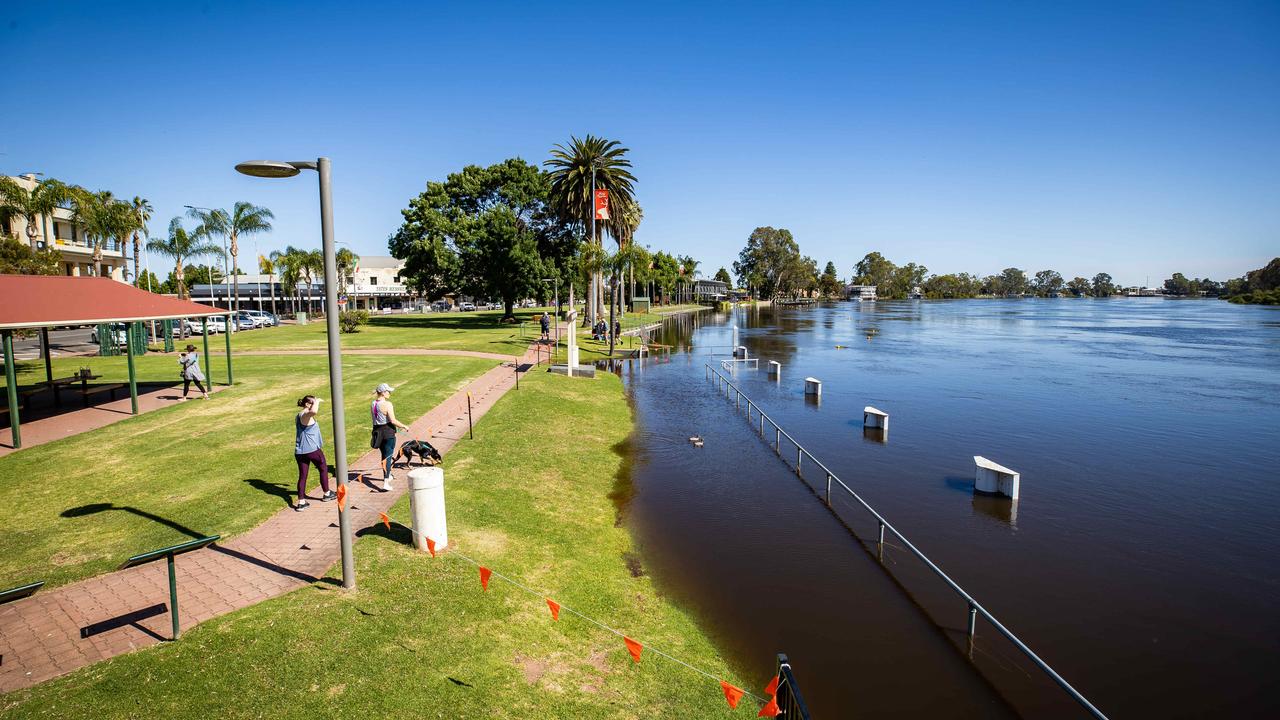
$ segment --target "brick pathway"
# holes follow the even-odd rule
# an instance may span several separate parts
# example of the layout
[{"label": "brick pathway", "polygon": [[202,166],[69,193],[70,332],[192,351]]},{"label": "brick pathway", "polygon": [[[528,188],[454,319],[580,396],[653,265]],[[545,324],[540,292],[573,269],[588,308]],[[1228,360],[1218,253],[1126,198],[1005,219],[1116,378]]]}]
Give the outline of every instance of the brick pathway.
[{"label": "brick pathway", "polygon": [[[0,693],[26,687],[107,658],[167,639],[171,634],[166,563],[159,561],[139,567],[113,572],[0,606]],[[287,507],[250,532],[205,549],[177,557],[179,617],[184,630],[204,621],[317,581],[340,556],[336,504],[313,501],[311,509],[300,514]],[[478,420],[506,392],[515,386],[515,364],[511,361],[490,370],[410,425],[412,437],[428,437],[443,454],[467,434],[466,392],[472,393],[473,415]],[[382,493],[373,489],[380,481],[378,451],[370,451],[351,464],[350,475],[354,480],[367,471],[372,482],[349,482],[348,509],[356,534],[380,522],[377,514],[386,511],[407,489],[407,471],[400,469],[394,491]],[[533,345],[521,360],[523,368],[536,363],[537,347]]]}]

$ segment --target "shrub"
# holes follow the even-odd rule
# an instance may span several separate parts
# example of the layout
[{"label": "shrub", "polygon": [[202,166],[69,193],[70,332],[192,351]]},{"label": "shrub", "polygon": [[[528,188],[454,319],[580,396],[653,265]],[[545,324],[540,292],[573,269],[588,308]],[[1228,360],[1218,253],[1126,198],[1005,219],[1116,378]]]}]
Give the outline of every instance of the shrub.
[{"label": "shrub", "polygon": [[359,326],[367,324],[369,320],[369,312],[365,310],[349,310],[340,312],[340,331],[343,333],[355,333],[359,332]]}]

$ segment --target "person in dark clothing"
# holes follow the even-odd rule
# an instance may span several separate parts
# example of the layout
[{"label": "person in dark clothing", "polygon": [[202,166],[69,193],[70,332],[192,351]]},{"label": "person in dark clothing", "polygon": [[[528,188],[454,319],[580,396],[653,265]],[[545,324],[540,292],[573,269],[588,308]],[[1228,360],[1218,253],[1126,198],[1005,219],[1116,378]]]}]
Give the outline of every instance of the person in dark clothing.
[{"label": "person in dark clothing", "polygon": [[320,482],[323,493],[321,501],[327,502],[336,498],[336,493],[330,490],[327,461],[323,451],[323,440],[315,417],[318,412],[321,400],[310,394],[298,400],[297,404],[302,409],[295,417],[295,457],[298,467],[298,499],[294,509],[299,512],[309,508],[306,493],[306,488],[310,465],[314,464],[320,474]]}]

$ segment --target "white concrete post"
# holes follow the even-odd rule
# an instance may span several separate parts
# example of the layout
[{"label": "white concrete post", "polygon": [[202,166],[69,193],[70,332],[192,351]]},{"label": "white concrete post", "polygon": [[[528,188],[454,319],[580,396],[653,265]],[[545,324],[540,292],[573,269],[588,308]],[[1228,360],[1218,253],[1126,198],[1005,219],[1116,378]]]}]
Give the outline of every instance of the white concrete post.
[{"label": "white concrete post", "polygon": [[735,346],[733,355],[735,359],[740,359],[744,360],[748,358],[747,348],[744,346]]},{"label": "white concrete post", "polygon": [[731,346],[735,348],[739,347],[739,337],[738,328],[735,323],[732,327],[732,339]]},{"label": "white concrete post", "polygon": [[871,406],[866,406],[864,409],[864,427],[877,428],[887,432],[889,418],[888,414]]},{"label": "white concrete post", "polygon": [[821,396],[822,384],[820,380],[812,377],[805,377],[805,395]]},{"label": "white concrete post", "polygon": [[424,538],[429,537],[434,543],[437,550],[446,547],[448,542],[444,488],[444,473],[441,467],[420,467],[410,471],[408,476],[413,542],[415,548],[424,551],[428,549]]},{"label": "white concrete post", "polygon": [[770,361],[768,371],[770,379],[780,379],[781,364],[776,361]]},{"label": "white concrete post", "polygon": [[975,483],[975,492],[996,495],[1002,495],[1017,501],[1019,495],[1020,473],[998,464],[981,456],[974,456],[976,468]]},{"label": "white concrete post", "polygon": [[567,317],[569,330],[567,340],[567,375],[572,377],[577,369],[579,354],[576,337],[577,333],[576,322],[577,310],[570,310]]}]

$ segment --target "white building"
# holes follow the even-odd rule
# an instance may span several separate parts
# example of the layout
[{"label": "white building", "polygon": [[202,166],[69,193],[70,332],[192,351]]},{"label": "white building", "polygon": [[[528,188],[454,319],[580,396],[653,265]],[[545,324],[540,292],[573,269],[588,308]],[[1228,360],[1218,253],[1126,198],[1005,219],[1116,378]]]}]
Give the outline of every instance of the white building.
[{"label": "white building", "polygon": [[417,295],[404,284],[401,275],[405,267],[404,261],[388,256],[360,256],[356,270],[346,278],[344,291],[348,298],[348,307],[359,309],[376,310],[387,308],[402,308],[416,302]]},{"label": "white building", "polygon": [[[73,222],[72,210],[60,208],[47,216],[37,215],[34,238],[37,248],[53,248],[61,254],[61,267],[63,274],[70,276],[90,276],[94,274],[93,245],[86,240],[82,227]],[[129,260],[123,248],[114,240],[105,240],[102,247],[101,274],[120,281],[127,281],[128,274],[126,266]],[[29,238],[26,218],[20,216],[12,219],[8,228],[0,228],[0,232],[6,232],[25,242]],[[10,178],[29,191],[38,185],[35,175],[23,175]]]},{"label": "white building", "polygon": [[846,286],[845,291],[846,298],[857,301],[877,300],[877,285],[860,285],[852,284]]}]

